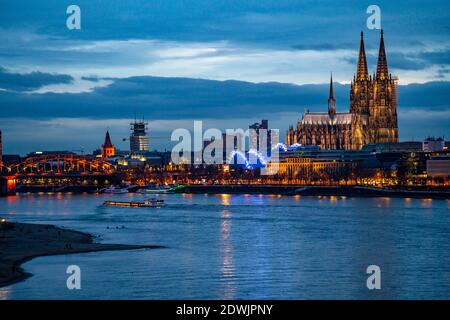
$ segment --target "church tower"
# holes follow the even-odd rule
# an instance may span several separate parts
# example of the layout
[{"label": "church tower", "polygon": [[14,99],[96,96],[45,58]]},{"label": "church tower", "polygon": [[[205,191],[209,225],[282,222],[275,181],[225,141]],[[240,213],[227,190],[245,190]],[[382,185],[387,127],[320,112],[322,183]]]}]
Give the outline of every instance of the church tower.
[{"label": "church tower", "polygon": [[102,146],[101,150],[103,159],[106,159],[115,155],[115,148],[111,141],[110,135],[108,130],[106,133],[104,144]]},{"label": "church tower", "polygon": [[398,79],[389,73],[385,49],[383,29],[381,30],[381,34],[376,72],[374,76],[373,87],[374,98],[373,105],[370,111],[369,126],[369,130],[371,143],[394,143],[398,142],[397,106],[397,92],[398,88],[397,83]]}]

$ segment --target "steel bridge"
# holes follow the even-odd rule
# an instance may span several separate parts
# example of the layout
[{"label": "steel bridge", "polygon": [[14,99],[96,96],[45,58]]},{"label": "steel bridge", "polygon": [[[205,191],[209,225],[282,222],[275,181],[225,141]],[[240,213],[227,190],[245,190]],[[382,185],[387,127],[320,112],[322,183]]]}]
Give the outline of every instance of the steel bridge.
[{"label": "steel bridge", "polygon": [[27,176],[33,176],[40,175],[44,176],[73,175],[109,175],[113,173],[115,168],[111,163],[104,161],[93,156],[78,155],[72,154],[52,154],[50,155],[40,155],[28,157],[18,162],[13,163],[6,167],[6,171],[8,175]]},{"label": "steel bridge", "polygon": [[3,167],[3,176],[8,176],[10,180],[14,179],[18,186],[31,186],[35,185],[56,186],[99,186],[111,184],[117,179],[114,165],[108,162],[93,156],[70,154],[50,154],[48,155],[41,155],[31,156]]}]

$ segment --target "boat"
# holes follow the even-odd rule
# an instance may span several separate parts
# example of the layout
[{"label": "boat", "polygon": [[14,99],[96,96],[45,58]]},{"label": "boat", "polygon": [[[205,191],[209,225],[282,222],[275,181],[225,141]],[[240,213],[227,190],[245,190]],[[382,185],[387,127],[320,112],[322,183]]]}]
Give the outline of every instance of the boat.
[{"label": "boat", "polygon": [[180,189],[181,185],[180,185],[158,186],[154,184],[151,184],[137,190],[136,192],[142,194],[169,194],[174,193],[178,190]]},{"label": "boat", "polygon": [[128,189],[126,188],[117,187],[113,186],[111,186],[102,190],[104,193],[115,194],[121,194],[128,193]]},{"label": "boat", "polygon": [[152,207],[159,208],[165,205],[164,200],[152,198],[141,201],[114,201],[112,200],[104,201],[103,205],[108,206],[129,207]]}]

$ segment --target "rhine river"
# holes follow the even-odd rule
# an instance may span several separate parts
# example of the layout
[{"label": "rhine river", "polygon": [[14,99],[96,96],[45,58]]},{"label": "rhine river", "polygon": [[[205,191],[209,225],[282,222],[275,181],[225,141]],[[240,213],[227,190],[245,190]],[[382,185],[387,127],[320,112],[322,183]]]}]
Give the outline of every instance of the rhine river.
[{"label": "rhine river", "polygon": [[[342,299],[450,299],[450,201],[389,198],[297,197],[262,195],[203,195],[175,194],[159,196],[168,204],[163,208],[118,208],[101,206],[105,199],[142,199],[141,195],[34,194],[0,198],[0,215],[19,222],[47,223],[96,234],[103,243],[155,244],[168,247],[163,249],[90,253],[35,258],[21,266],[34,275],[22,282],[0,289],[0,299]],[[381,269],[381,290],[368,290],[366,286],[366,267],[377,264]],[[68,290],[66,268],[70,265],[78,265],[81,269],[81,290]]]}]

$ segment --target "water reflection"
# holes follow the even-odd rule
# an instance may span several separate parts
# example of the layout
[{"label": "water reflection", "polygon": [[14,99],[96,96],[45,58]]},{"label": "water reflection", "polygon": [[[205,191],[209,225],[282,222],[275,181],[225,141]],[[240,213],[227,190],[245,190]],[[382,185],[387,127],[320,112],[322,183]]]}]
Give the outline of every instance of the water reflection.
[{"label": "water reflection", "polygon": [[233,250],[231,228],[232,227],[231,212],[228,210],[222,210],[221,215],[222,219],[220,228],[221,236],[220,241],[220,245],[222,256],[221,278],[223,279],[224,286],[223,299],[234,299],[236,290],[235,283],[235,269],[233,261]]},{"label": "water reflection", "polygon": [[[35,276],[0,291],[0,299],[71,299],[74,295],[62,286],[68,259],[93,270],[101,270],[107,265],[112,272],[86,272],[85,275],[96,274],[83,282],[90,287],[78,293],[80,298],[120,299],[125,297],[148,299],[275,299],[323,298],[354,299],[389,298],[403,299],[446,299],[450,298],[450,245],[449,201],[390,198],[368,198],[348,197],[344,202],[342,198],[299,196],[277,198],[264,195],[214,195],[170,194],[161,196],[169,204],[161,210],[102,208],[103,199],[116,198],[130,199],[143,197],[139,195],[69,195],[56,193],[52,195],[21,195],[14,199],[0,198],[0,208],[4,209],[4,215],[18,221],[56,224],[102,236],[100,241],[120,243],[145,243],[166,245],[168,250],[141,250],[58,257],[43,257],[27,263],[24,268]],[[378,264],[382,270],[382,292],[369,291],[365,286],[367,265]],[[56,269],[61,270],[62,283],[54,280]],[[125,229],[111,230],[106,226],[124,225]],[[423,205],[432,206],[424,212]]]},{"label": "water reflection", "polygon": [[228,194],[223,194],[219,195],[221,196],[221,204],[225,206],[229,206],[230,204],[230,195]]},{"label": "water reflection", "polygon": [[389,207],[391,204],[391,198],[389,197],[378,197],[380,198],[375,198],[376,204],[377,202],[377,207],[381,208],[382,207]]},{"label": "water reflection", "polygon": [[421,204],[421,208],[432,208],[433,206],[433,200],[431,199],[420,199]]}]

